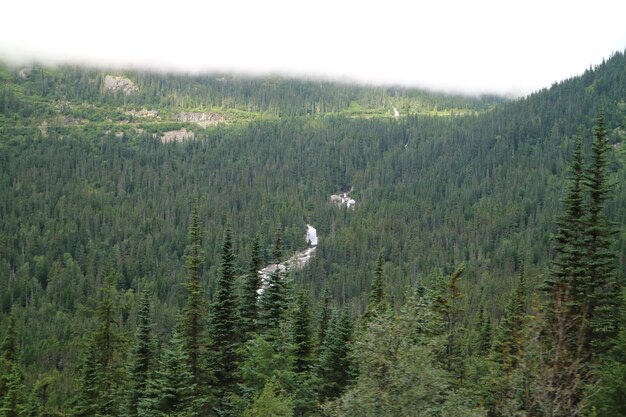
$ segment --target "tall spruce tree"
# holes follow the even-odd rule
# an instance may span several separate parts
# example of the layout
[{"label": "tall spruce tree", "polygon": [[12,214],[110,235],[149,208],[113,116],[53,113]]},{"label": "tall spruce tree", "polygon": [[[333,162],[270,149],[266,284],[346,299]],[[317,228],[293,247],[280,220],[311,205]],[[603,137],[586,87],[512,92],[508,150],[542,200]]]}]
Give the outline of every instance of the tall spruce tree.
[{"label": "tall spruce tree", "polygon": [[525,279],[522,267],[518,275],[518,280],[515,287],[511,292],[498,333],[496,343],[495,354],[505,372],[509,373],[514,369],[518,367],[523,351],[525,333],[527,300]]},{"label": "tall spruce tree", "polygon": [[478,339],[477,348],[478,353],[482,355],[488,354],[490,352],[492,343],[492,329],[491,320],[489,316],[485,312],[484,308],[481,308],[479,315],[479,320],[477,326]]},{"label": "tall spruce tree", "polygon": [[282,260],[283,253],[282,242],[283,238],[282,233],[282,229],[278,228],[276,232],[274,246],[272,252],[276,265],[280,264]]},{"label": "tall spruce tree", "polygon": [[567,194],[563,201],[565,212],[557,221],[558,230],[555,240],[556,253],[550,279],[546,286],[549,292],[547,333],[548,337],[549,367],[553,370],[548,381],[551,414],[560,416],[577,415],[584,406],[584,387],[593,384],[596,378],[591,367],[597,355],[606,353],[613,344],[619,328],[620,287],[615,272],[615,255],[611,252],[612,234],[604,212],[605,205],[611,194],[606,172],[609,148],[602,110],[598,115],[593,131],[592,156],[589,168],[584,170],[582,159],[582,143],[578,141],[570,167],[570,179]]},{"label": "tall spruce tree", "polygon": [[213,352],[215,356],[214,370],[217,381],[218,392],[222,397],[226,393],[233,392],[236,380],[236,368],[238,343],[239,339],[237,335],[237,300],[235,288],[236,275],[235,264],[235,256],[233,251],[231,230],[228,226],[224,233],[224,240],[222,248],[222,256],[215,297],[212,304],[211,327],[211,339]]},{"label": "tall spruce tree", "polygon": [[320,379],[319,389],[318,389],[320,400],[325,401],[339,397],[347,387],[352,377],[351,349],[352,329],[352,322],[348,311],[345,309],[340,312],[335,313],[328,333],[320,349],[318,371],[318,375]]},{"label": "tall spruce tree", "polygon": [[330,325],[331,316],[332,312],[331,307],[331,301],[330,292],[327,285],[322,291],[320,302],[319,323],[317,341],[319,345],[323,344]]},{"label": "tall spruce tree", "polygon": [[614,241],[611,229],[604,213],[604,209],[607,201],[611,196],[611,188],[606,170],[609,163],[608,158],[609,146],[605,125],[603,109],[597,117],[593,132],[591,161],[584,178],[584,184],[589,196],[588,203],[585,207],[586,215],[584,219],[586,254],[586,279],[583,289],[589,301],[589,328],[588,334],[590,355],[602,354],[608,351],[612,346],[619,330],[618,324],[620,307],[620,284],[616,272],[616,259],[611,247]]},{"label": "tall spruce tree", "polygon": [[138,314],[138,320],[134,344],[130,355],[129,378],[128,396],[127,413],[128,417],[136,417],[138,413],[139,404],[144,396],[146,391],[149,376],[151,371],[154,366],[155,345],[152,330],[151,307],[151,299],[152,295],[151,291],[145,290],[142,296],[141,303]]},{"label": "tall spruce tree", "polygon": [[115,283],[117,278],[117,271],[110,267],[106,277],[107,285],[103,290],[103,297],[97,308],[98,325],[87,345],[82,373],[81,386],[75,409],[75,416],[118,416],[121,404],[120,397],[120,391],[124,373],[120,350],[124,342],[117,322],[117,312]]},{"label": "tall spruce tree", "polygon": [[461,311],[460,301],[463,297],[460,287],[459,281],[465,270],[465,264],[460,264],[448,278],[446,281],[439,281],[439,296],[437,302],[434,307],[441,315],[445,328],[446,339],[444,359],[446,370],[460,377],[463,371],[461,355],[461,342],[459,326]]},{"label": "tall spruce tree", "polygon": [[264,290],[260,300],[261,310],[259,313],[259,324],[260,330],[269,333],[276,331],[289,305],[288,299],[287,272],[281,263],[282,259],[282,230],[279,228],[276,234],[275,243],[272,252],[274,257],[275,269],[269,276],[269,280]]},{"label": "tall spruce tree", "polygon": [[370,291],[368,304],[366,313],[364,315],[365,322],[380,314],[389,310],[389,306],[386,299],[384,276],[384,258],[382,253],[379,253],[374,273],[374,277]]},{"label": "tall spruce tree", "polygon": [[301,290],[297,296],[292,325],[292,343],[294,344],[295,364],[294,363],[296,372],[304,372],[309,370],[313,342],[312,342],[310,318],[310,301],[308,291]]},{"label": "tall spruce tree", "polygon": [[239,313],[241,333],[247,339],[250,335],[256,331],[258,316],[258,291],[261,287],[261,279],[258,272],[262,269],[262,261],[260,239],[257,234],[252,243],[252,249],[249,268],[242,289],[239,304]]},{"label": "tall spruce tree", "polygon": [[588,271],[586,265],[588,252],[586,248],[584,225],[585,210],[584,203],[584,169],[582,147],[582,140],[579,137],[569,167],[569,181],[566,195],[562,200],[564,208],[563,214],[557,220],[557,231],[554,238],[555,254],[549,276],[545,283],[544,288],[548,294],[546,331],[548,352],[546,367],[553,370],[546,381],[548,399],[546,408],[555,416],[574,415],[579,412],[579,405],[582,399],[583,381],[588,378],[587,356],[584,349],[588,312],[586,285]]},{"label": "tall spruce tree", "polygon": [[162,352],[158,367],[148,381],[145,393],[139,403],[138,416],[143,417],[165,416],[188,417],[199,416],[199,412],[201,399],[194,394],[197,390],[189,363],[188,353],[184,347],[182,335],[176,329],[169,342]]},{"label": "tall spruce tree", "polygon": [[188,295],[188,300],[183,312],[181,329],[183,341],[193,378],[194,383],[198,384],[205,376],[202,367],[202,359],[204,351],[206,324],[205,320],[206,314],[203,298],[204,296],[201,281],[201,271],[203,260],[203,255],[201,245],[201,233],[199,224],[198,203],[196,199],[192,209],[188,231],[188,244],[186,249],[185,262],[187,273],[187,280],[185,285]]}]

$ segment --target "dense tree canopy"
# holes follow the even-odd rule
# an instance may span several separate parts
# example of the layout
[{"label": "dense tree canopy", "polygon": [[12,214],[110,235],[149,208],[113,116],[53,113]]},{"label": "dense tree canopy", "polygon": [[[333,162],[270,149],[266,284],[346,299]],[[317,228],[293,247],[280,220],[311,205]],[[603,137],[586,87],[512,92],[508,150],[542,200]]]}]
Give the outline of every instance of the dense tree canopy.
[{"label": "dense tree canopy", "polygon": [[[311,81],[121,72],[138,87],[135,93],[105,91],[103,79],[113,71],[72,67],[0,67],[0,336],[0,415],[306,415],[492,415],[623,415],[624,323],[622,296],[626,264],[626,106],[626,57],[618,52],[608,60],[578,76],[514,101],[493,97],[459,97],[401,88],[364,87]],[[316,227],[320,241],[305,268],[278,268],[263,281],[259,269],[278,264],[307,247],[304,237],[307,223]],[[181,113],[211,113],[223,118],[218,124],[202,127],[181,117]],[[186,128],[196,139],[165,142],[164,132]],[[336,206],[329,196],[344,192],[357,201],[354,208]]]}]

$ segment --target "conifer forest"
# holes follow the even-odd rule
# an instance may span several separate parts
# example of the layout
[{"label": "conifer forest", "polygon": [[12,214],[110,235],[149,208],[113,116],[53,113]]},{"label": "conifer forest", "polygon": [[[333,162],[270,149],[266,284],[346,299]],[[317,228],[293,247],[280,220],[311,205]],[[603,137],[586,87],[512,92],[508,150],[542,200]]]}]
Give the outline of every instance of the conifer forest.
[{"label": "conifer forest", "polygon": [[62,416],[197,417],[626,417],[626,56],[618,52],[580,74],[515,100],[494,95],[464,96],[400,87],[382,87],[271,76],[198,75],[62,65],[0,63],[0,417]]}]

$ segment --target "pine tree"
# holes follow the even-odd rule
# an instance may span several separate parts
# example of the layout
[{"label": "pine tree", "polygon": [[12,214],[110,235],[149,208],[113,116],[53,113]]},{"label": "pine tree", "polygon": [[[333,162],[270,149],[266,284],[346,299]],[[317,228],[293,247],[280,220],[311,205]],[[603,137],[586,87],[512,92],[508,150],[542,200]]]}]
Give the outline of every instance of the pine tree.
[{"label": "pine tree", "polygon": [[526,318],[527,299],[524,272],[521,268],[516,286],[511,293],[506,307],[496,342],[495,353],[505,372],[510,373],[513,369],[517,368],[523,352]]},{"label": "pine tree", "polygon": [[330,292],[327,285],[325,286],[322,292],[320,302],[321,304],[320,309],[319,320],[318,335],[317,339],[319,345],[323,344],[330,325],[331,315],[332,311],[330,306],[331,302]]},{"label": "pine tree", "polygon": [[145,393],[139,404],[138,411],[138,416],[145,417],[163,416],[190,417],[198,416],[199,400],[194,394],[196,387],[189,363],[188,354],[184,346],[181,334],[176,330],[168,344],[162,352],[158,368],[149,379]]},{"label": "pine tree", "polygon": [[487,354],[491,351],[492,337],[492,328],[491,321],[488,315],[485,314],[484,308],[481,308],[479,316],[479,321],[477,326],[478,334],[478,344],[477,349],[480,354]]},{"label": "pine tree", "polygon": [[98,406],[100,389],[99,388],[99,378],[97,357],[98,353],[97,348],[94,343],[89,343],[86,350],[81,368],[80,390],[74,407],[74,411],[73,415],[77,417],[87,417],[96,415]]},{"label": "pine tree", "polygon": [[434,306],[435,310],[441,315],[445,328],[446,341],[445,348],[444,360],[447,372],[454,372],[459,378],[462,374],[462,365],[460,339],[458,327],[461,313],[460,306],[460,302],[463,297],[460,290],[459,281],[465,270],[465,265],[461,263],[446,281],[441,280],[439,283],[437,302]]},{"label": "pine tree", "polygon": [[320,350],[319,358],[318,375],[320,379],[319,396],[322,401],[336,398],[340,396],[346,388],[351,378],[351,349],[352,323],[348,311],[344,309],[341,313],[335,314],[328,334]]},{"label": "pine tree", "polygon": [[562,200],[565,212],[557,220],[558,229],[554,239],[555,247],[555,255],[549,277],[544,286],[548,296],[546,333],[548,354],[546,367],[553,370],[546,382],[546,391],[551,399],[544,402],[552,405],[552,413],[557,416],[573,415],[577,412],[582,396],[582,381],[587,379],[588,372],[584,349],[588,312],[588,303],[585,283],[588,279],[587,274],[587,253],[584,232],[584,170],[582,148],[582,140],[578,138],[569,169],[569,181],[566,195]]},{"label": "pine tree", "polygon": [[309,296],[308,292],[303,290],[298,293],[294,314],[292,328],[292,338],[295,349],[295,368],[296,372],[304,372],[309,370],[310,357],[312,349],[312,342],[310,325]]},{"label": "pine tree", "polygon": [[129,379],[127,415],[135,417],[138,415],[139,404],[145,393],[149,376],[152,368],[155,352],[155,345],[152,331],[151,308],[151,299],[152,293],[149,291],[144,291],[138,315],[138,321],[135,339],[135,343],[132,349],[129,370]]},{"label": "pine tree", "polygon": [[204,319],[206,316],[203,299],[204,296],[201,283],[201,268],[203,261],[203,256],[201,246],[201,235],[199,223],[198,206],[197,200],[192,209],[188,233],[188,245],[186,249],[185,264],[187,272],[187,278],[186,287],[188,294],[187,304],[183,312],[181,329],[185,348],[188,354],[190,368],[194,379],[194,383],[198,383],[203,377],[201,360],[203,355],[203,350],[206,325]]},{"label": "pine tree", "polygon": [[604,112],[600,111],[593,130],[592,154],[591,163],[584,178],[584,185],[589,194],[589,201],[585,207],[586,211],[584,222],[585,229],[586,261],[586,280],[583,289],[589,300],[589,314],[588,349],[593,350],[589,355],[606,353],[611,347],[619,330],[618,323],[621,290],[616,272],[615,255],[611,248],[613,241],[612,232],[604,213],[604,209],[607,201],[611,196],[611,188],[608,182],[606,170],[608,163],[608,154],[610,147],[604,122]]},{"label": "pine tree", "polygon": [[375,270],[374,277],[370,291],[368,306],[364,318],[366,321],[389,310],[389,306],[386,300],[384,277],[384,258],[381,252],[378,258]]},{"label": "pine tree", "polygon": [[260,330],[267,333],[271,333],[277,330],[282,319],[288,307],[288,298],[286,280],[288,278],[277,269],[270,274],[268,283],[262,294],[260,302],[261,308],[259,315],[259,326]]},{"label": "pine tree", "polygon": [[115,284],[117,277],[117,272],[110,266],[106,278],[107,286],[102,290],[103,297],[98,306],[97,311],[98,324],[87,344],[83,364],[80,390],[74,407],[75,415],[80,416],[114,416],[119,415],[120,401],[120,391],[124,378],[124,370],[121,355],[121,350],[123,343],[123,338],[119,330],[116,319],[117,313]]},{"label": "pine tree", "polygon": [[98,327],[93,336],[93,345],[97,348],[96,352],[98,387],[97,416],[115,416],[119,415],[118,391],[122,374],[122,365],[119,357],[122,340],[116,319],[116,310],[115,299],[116,291],[114,285],[117,273],[111,269],[107,278],[108,284],[103,298],[98,308]]},{"label": "pine tree", "polygon": [[282,260],[282,254],[283,256],[282,249],[282,232],[281,228],[278,228],[276,234],[275,241],[272,253],[273,256],[276,264],[278,266]]},{"label": "pine tree", "polygon": [[258,298],[258,291],[261,287],[261,279],[258,272],[262,269],[262,262],[260,242],[258,234],[252,242],[252,250],[249,269],[244,282],[240,299],[239,308],[240,325],[242,335],[246,335],[246,340],[250,335],[256,331],[256,326],[258,318],[258,310],[257,306]]},{"label": "pine tree", "polygon": [[604,114],[600,112],[593,130],[592,157],[589,168],[584,172],[582,160],[582,143],[578,141],[570,167],[570,180],[567,194],[563,201],[566,213],[556,222],[559,228],[555,239],[556,253],[550,279],[546,286],[549,293],[547,334],[549,367],[553,371],[548,379],[549,404],[553,415],[561,416],[576,415],[584,404],[584,388],[594,382],[595,377],[591,371],[595,356],[607,352],[613,344],[619,327],[618,323],[620,302],[618,281],[615,272],[615,257],[610,248],[612,242],[610,227],[602,211],[610,195],[606,171],[609,146],[604,125]]},{"label": "pine tree", "polygon": [[236,369],[238,342],[237,331],[237,300],[235,290],[235,282],[236,278],[235,261],[232,245],[232,238],[230,228],[226,228],[224,235],[224,242],[222,248],[222,256],[215,298],[212,305],[211,330],[212,349],[215,355],[215,375],[217,379],[218,391],[222,394],[233,390],[236,380],[235,373]]}]

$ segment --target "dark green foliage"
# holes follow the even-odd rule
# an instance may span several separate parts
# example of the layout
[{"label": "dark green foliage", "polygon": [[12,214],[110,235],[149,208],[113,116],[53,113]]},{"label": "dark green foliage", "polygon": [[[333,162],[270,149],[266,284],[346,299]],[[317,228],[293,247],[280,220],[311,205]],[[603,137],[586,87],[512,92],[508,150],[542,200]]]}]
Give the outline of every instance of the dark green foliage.
[{"label": "dark green foliage", "polygon": [[548,365],[553,371],[548,379],[550,404],[547,408],[553,415],[562,416],[574,415],[586,406],[585,390],[598,380],[592,366],[615,344],[615,337],[619,329],[620,287],[615,271],[615,255],[610,251],[613,241],[608,223],[604,214],[604,208],[610,196],[607,180],[607,153],[609,149],[604,124],[604,115],[601,110],[593,130],[592,156],[589,168],[583,172],[581,145],[579,140],[571,165],[571,176],[567,195],[564,200],[565,214],[558,220],[559,232],[556,239],[556,256],[551,280],[547,282],[549,292],[547,337]]},{"label": "dark green foliage", "polygon": [[310,318],[310,294],[306,291],[300,291],[297,296],[296,303],[293,313],[291,328],[294,347],[295,367],[295,372],[304,372],[308,371],[310,366],[312,349],[313,345]]},{"label": "dark green foliage", "polygon": [[616,274],[615,253],[610,249],[614,241],[612,232],[605,215],[604,210],[607,203],[611,196],[607,170],[610,147],[607,136],[604,113],[602,110],[596,120],[593,131],[594,138],[592,145],[591,162],[584,179],[585,186],[589,194],[589,200],[586,206],[585,229],[585,236],[587,277],[583,290],[588,299],[589,307],[589,332],[590,344],[596,354],[606,353],[610,349],[619,330],[618,321],[620,308],[619,304],[621,291],[620,282]]},{"label": "dark green foliage", "polygon": [[[399,317],[391,317],[387,315],[378,316],[369,322],[364,332],[356,342],[355,349],[358,365],[359,375],[354,384],[336,403],[334,409],[338,416],[405,416],[409,415],[424,416],[481,416],[485,415],[483,410],[473,404],[474,399],[454,389],[454,376],[446,371],[446,365],[438,360],[436,351],[445,349],[446,337],[422,338],[415,334],[416,323],[429,316],[424,310],[415,308],[411,299]],[[432,319],[438,317],[437,311],[432,310]],[[436,305],[430,304],[426,309],[434,309]]]},{"label": "dark green foliage", "polygon": [[276,264],[278,264],[282,261],[283,251],[282,247],[283,245],[283,234],[281,229],[279,228],[276,232],[274,246],[272,252],[273,257]]},{"label": "dark green foliage", "polygon": [[269,273],[269,279],[260,298],[260,304],[261,308],[259,314],[259,319],[258,324],[261,331],[273,333],[278,329],[281,321],[284,317],[289,305],[289,286],[288,284],[289,276],[287,272],[282,271],[278,266],[275,270]]},{"label": "dark green foliage", "polygon": [[199,398],[195,397],[196,387],[189,363],[189,359],[180,334],[176,331],[161,354],[158,368],[149,379],[146,391],[139,405],[138,415],[144,417],[158,417],[162,416],[191,417],[198,416]]},{"label": "dark green foliage", "polygon": [[222,256],[216,292],[211,309],[211,320],[210,327],[211,347],[214,357],[214,370],[217,381],[217,387],[220,393],[228,392],[233,389],[236,379],[236,367],[238,343],[237,326],[237,301],[235,283],[236,278],[235,259],[232,244],[232,236],[230,228],[226,228],[222,248]]},{"label": "dark green foliage", "polygon": [[151,304],[152,293],[148,290],[144,290],[138,315],[134,344],[132,348],[130,356],[128,398],[127,410],[126,415],[134,417],[138,415],[138,408],[141,401],[145,395],[148,382],[148,377],[155,366],[156,358],[156,352],[153,334],[153,330]]},{"label": "dark green foliage", "polygon": [[13,311],[7,318],[4,325],[5,329],[4,337],[0,346],[0,402],[6,396],[9,388],[9,384],[17,364],[19,351],[18,346],[15,315]]},{"label": "dark green foliage", "polygon": [[331,302],[330,293],[328,287],[324,287],[324,288],[320,297],[320,301],[319,324],[317,337],[318,345],[321,345],[324,341],[327,333],[329,329],[332,311],[331,308]]},{"label": "dark green foliage", "polygon": [[18,360],[19,356],[18,335],[16,327],[16,321],[14,311],[7,317],[6,330],[0,348],[0,416],[5,417],[22,417],[26,416],[26,388],[23,383],[23,374]]},{"label": "dark green foliage", "polygon": [[100,393],[99,381],[100,377],[98,370],[97,356],[98,352],[94,344],[90,344],[85,352],[81,370],[81,374],[80,387],[77,400],[74,409],[73,415],[80,417],[84,417],[96,415],[97,411]]},{"label": "dark green foliage", "polygon": [[[595,404],[598,413],[617,414],[621,384],[618,373],[623,362],[611,357],[616,334],[624,325],[617,322],[618,293],[626,262],[626,234],[613,234],[609,217],[620,227],[626,222],[626,154],[624,150],[625,54],[619,53],[595,69],[514,102],[481,98],[445,97],[403,89],[371,88],[292,80],[126,73],[139,87],[137,95],[102,94],[103,71],[69,67],[47,68],[36,65],[22,73],[0,65],[0,331],[6,336],[11,309],[26,332],[20,335],[18,361],[29,414],[48,413],[94,415],[125,414],[120,409],[133,391],[133,358],[119,336],[138,334],[140,304],[136,296],[146,276],[152,279],[156,339],[167,341],[177,320],[181,357],[197,384],[193,385],[197,414],[208,415],[213,405],[206,391],[219,386],[217,411],[240,415],[253,405],[273,378],[291,401],[294,415],[319,414],[311,393],[318,386],[322,400],[341,397],[358,375],[351,358],[373,376],[366,359],[346,353],[362,341],[383,352],[384,343],[395,339],[404,349],[388,363],[389,371],[383,401],[389,414],[431,413],[472,415],[476,395],[496,414],[548,415],[571,400],[585,407],[588,390],[600,377],[607,409]],[[336,318],[327,326],[331,301],[319,303],[319,349],[307,350],[315,376],[296,363],[296,307],[289,299],[290,286],[317,294],[327,285],[329,297],[355,316],[367,310],[369,290],[387,306],[376,331],[366,335],[367,319],[352,336],[342,337]],[[234,295],[249,263],[248,243],[252,235],[271,236],[277,223],[283,226],[278,245],[261,249],[259,266],[286,259],[303,246],[303,223],[315,223],[321,237],[315,256],[305,270],[273,275],[255,314],[252,273],[239,303]],[[562,316],[563,340],[540,318],[524,323],[525,333],[515,330],[518,302],[507,302],[520,253],[525,255],[529,295],[554,253],[551,304],[547,324]],[[229,387],[221,387],[204,363],[210,347],[202,334],[208,297],[229,304],[226,326],[238,341],[218,340],[218,357],[241,351],[238,361],[215,361]],[[589,169],[579,169],[561,207],[557,198],[568,156],[589,147],[576,144],[575,133],[591,127],[599,102],[606,105],[605,121],[597,124]],[[472,353],[476,335],[466,332],[482,307],[486,312],[478,333],[482,352],[487,352],[491,321],[506,324],[507,352],[516,351],[512,361]],[[220,239],[227,221],[232,222],[232,247],[247,255],[242,262],[233,261],[229,297],[223,297]],[[118,271],[112,294],[112,321],[91,313],[110,262]],[[178,119],[180,112],[201,110],[222,113],[229,122],[203,129]],[[162,132],[183,127],[196,133],[196,141],[162,143]],[[353,211],[330,204],[329,195],[346,189],[358,202]],[[410,331],[393,322],[400,308],[411,310]],[[562,207],[555,243],[562,248],[551,252],[548,235]],[[353,398],[377,391],[364,375]],[[416,402],[416,389],[409,380],[439,403]],[[449,274],[462,261],[467,267],[462,280]],[[392,104],[403,112],[396,121],[384,115]],[[159,110],[159,118],[147,119],[136,112]],[[611,253],[617,253],[619,269],[610,271]],[[193,207],[186,233],[190,197],[200,195]],[[423,272],[442,267],[440,280]],[[267,399],[281,397],[282,391],[268,389]],[[419,281],[414,297],[404,292]],[[590,357],[590,366],[570,366]],[[82,335],[91,335],[80,353]],[[378,253],[383,261],[371,273]],[[419,385],[422,373],[432,385]],[[196,411],[157,411],[142,415]],[[582,345],[584,357],[571,354]],[[105,350],[112,353],[107,370]]]},{"label": "dark green foliage", "polygon": [[198,204],[197,199],[192,208],[188,232],[188,244],[186,249],[185,262],[187,273],[186,287],[188,295],[187,304],[183,312],[181,329],[184,343],[184,347],[187,352],[194,383],[198,383],[203,376],[201,360],[203,356],[205,340],[205,320],[206,314],[204,306],[204,293],[202,287],[200,274],[203,261],[203,255],[201,247],[201,235],[199,223]]},{"label": "dark green foliage", "polygon": [[384,275],[384,258],[381,252],[378,258],[369,295],[369,300],[366,313],[365,315],[366,319],[372,318],[389,310],[389,305],[386,297]]},{"label": "dark green foliage", "polygon": [[442,274],[437,277],[435,289],[435,302],[433,306],[433,310],[440,315],[443,326],[443,334],[446,338],[445,349],[441,359],[445,364],[446,370],[460,377],[463,371],[461,353],[460,321],[462,312],[460,303],[463,296],[461,292],[459,281],[465,270],[465,265],[461,263],[447,279]]},{"label": "dark green foliage", "polygon": [[79,393],[75,407],[75,416],[117,416],[121,405],[120,390],[124,374],[122,361],[120,356],[123,342],[117,320],[116,292],[114,286],[116,279],[117,273],[114,269],[110,269],[107,276],[107,286],[102,290],[103,294],[97,310],[98,323],[96,328],[87,343],[86,349],[83,355],[82,377]]},{"label": "dark green foliage", "polygon": [[7,369],[17,362],[19,349],[18,346],[18,339],[16,327],[16,319],[13,311],[7,318],[5,323],[3,323],[5,330],[4,337],[0,346],[1,364],[3,370]]},{"label": "dark green foliage", "polygon": [[620,331],[612,349],[605,358],[598,371],[599,381],[599,387],[594,393],[591,398],[591,406],[597,416],[626,416],[626,308],[623,301],[626,300],[626,292],[624,292],[622,298],[622,310],[619,321]]},{"label": "dark green foliage", "polygon": [[258,316],[258,291],[261,287],[262,282],[259,273],[263,266],[261,254],[260,239],[258,235],[253,239],[249,268],[241,291],[241,295],[239,299],[239,307],[240,329],[243,335],[249,336],[256,331]]},{"label": "dark green foliage", "polygon": [[325,400],[334,399],[341,395],[348,385],[352,376],[351,350],[352,338],[352,323],[348,310],[344,310],[334,315],[330,328],[325,339],[320,347],[319,354],[318,374],[320,381],[318,390],[320,399]]},{"label": "dark green foliage", "polygon": [[525,280],[523,268],[521,268],[517,283],[508,300],[502,320],[498,330],[498,334],[494,344],[494,353],[502,368],[503,372],[509,373],[519,365],[525,342],[526,330],[525,331],[526,321],[527,297]]},{"label": "dark green foliage", "polygon": [[477,350],[479,354],[486,354],[490,352],[492,344],[492,326],[490,318],[486,316],[483,308],[481,308],[479,316],[479,320],[477,325],[478,341],[477,346]]}]

